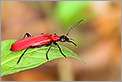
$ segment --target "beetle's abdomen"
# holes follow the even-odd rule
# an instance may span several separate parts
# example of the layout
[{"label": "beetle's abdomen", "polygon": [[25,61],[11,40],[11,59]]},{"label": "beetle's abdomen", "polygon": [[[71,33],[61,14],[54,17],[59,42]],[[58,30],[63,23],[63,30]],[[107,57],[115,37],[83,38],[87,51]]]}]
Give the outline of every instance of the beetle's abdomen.
[{"label": "beetle's abdomen", "polygon": [[23,39],[18,40],[11,45],[11,50],[14,51],[23,50],[21,49],[27,48],[31,46],[39,46],[48,44],[52,42],[52,39],[50,34],[40,34],[40,35],[28,37]]}]

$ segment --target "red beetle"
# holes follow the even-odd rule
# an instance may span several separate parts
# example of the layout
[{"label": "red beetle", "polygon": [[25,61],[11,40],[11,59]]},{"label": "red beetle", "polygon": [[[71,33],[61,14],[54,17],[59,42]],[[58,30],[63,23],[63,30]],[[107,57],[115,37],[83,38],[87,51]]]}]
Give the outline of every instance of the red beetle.
[{"label": "red beetle", "polygon": [[59,49],[60,53],[65,57],[66,57],[63,53],[60,47],[57,42],[59,41],[62,42],[68,42],[73,43],[76,47],[76,44],[67,37],[70,31],[75,27],[82,21],[83,21],[83,19],[79,21],[73,26],[69,29],[66,35],[63,35],[59,36],[55,33],[56,34],[47,34],[41,33],[40,35],[32,36],[28,33],[25,34],[23,38],[23,39],[18,40],[12,44],[10,50],[13,51],[18,51],[26,48],[26,49],[22,54],[17,62],[17,65],[19,63],[22,57],[29,48],[32,48],[44,46],[50,46],[46,53],[46,59],[49,60],[48,55],[48,53],[52,46],[52,44],[56,45]]}]

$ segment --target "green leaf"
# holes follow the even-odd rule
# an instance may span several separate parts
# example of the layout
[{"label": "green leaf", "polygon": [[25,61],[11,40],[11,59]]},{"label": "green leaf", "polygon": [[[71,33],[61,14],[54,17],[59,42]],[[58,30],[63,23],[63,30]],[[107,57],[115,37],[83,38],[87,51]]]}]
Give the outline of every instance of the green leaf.
[{"label": "green leaf", "polygon": [[[28,49],[28,50],[22,58],[20,62],[17,64],[16,64],[20,56],[23,52],[26,49],[18,51],[14,52],[15,51],[10,51],[11,44],[16,41],[14,40],[5,40],[1,42],[2,58],[1,64],[2,66],[2,71],[1,75],[3,75],[1,76],[11,74],[17,72],[28,69],[36,67],[45,63],[49,61],[46,60],[46,56],[45,54],[47,50],[50,47],[45,46],[38,48],[32,48]],[[51,50],[48,55],[49,59],[52,60],[58,58],[64,58],[60,53],[57,47],[55,46],[54,45],[51,49]],[[60,46],[67,57],[71,57],[76,58],[84,62],[81,58],[72,51],[66,48],[67,47]]]}]

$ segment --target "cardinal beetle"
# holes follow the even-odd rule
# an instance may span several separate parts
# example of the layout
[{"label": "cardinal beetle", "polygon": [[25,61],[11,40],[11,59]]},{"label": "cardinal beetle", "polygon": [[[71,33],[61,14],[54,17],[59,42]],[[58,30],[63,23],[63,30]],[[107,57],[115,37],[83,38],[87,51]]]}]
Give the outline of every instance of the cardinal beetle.
[{"label": "cardinal beetle", "polygon": [[47,51],[46,54],[46,59],[49,60],[48,56],[48,52],[49,52],[52,46],[52,44],[56,45],[58,48],[61,54],[66,58],[66,56],[65,56],[57,42],[59,41],[62,42],[68,42],[74,44],[76,47],[77,45],[71,40],[73,39],[68,38],[68,35],[71,30],[75,27],[82,21],[83,21],[83,19],[79,21],[67,31],[66,35],[63,35],[59,36],[55,33],[53,34],[49,34],[41,33],[40,35],[32,36],[28,33],[25,34],[23,38],[23,39],[18,40],[14,42],[11,46],[10,50],[13,51],[18,51],[24,49],[26,50],[22,53],[22,54],[17,62],[17,64],[18,64],[25,53],[29,48],[32,48],[44,46],[50,46]]}]

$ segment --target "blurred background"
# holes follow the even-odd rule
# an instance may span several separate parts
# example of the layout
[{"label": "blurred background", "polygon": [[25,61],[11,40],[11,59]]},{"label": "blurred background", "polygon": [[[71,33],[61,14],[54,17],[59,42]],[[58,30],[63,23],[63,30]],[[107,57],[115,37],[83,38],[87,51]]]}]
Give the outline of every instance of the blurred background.
[{"label": "blurred background", "polygon": [[36,2],[38,1],[27,2],[7,1],[3,1],[1,2],[2,6],[2,40],[13,39],[19,39],[23,37],[24,33],[28,32],[32,34],[33,35],[37,35],[43,32],[46,33],[52,33],[56,32],[58,35],[65,34],[69,28],[75,24],[75,23],[81,19],[85,20],[78,26],[73,30],[70,32],[69,37],[73,38],[77,44],[78,46],[77,48],[73,46],[70,44],[64,43],[60,43],[60,44],[65,46],[77,53],[77,54],[87,62],[87,64],[85,64],[76,59],[67,58],[57,59],[53,60],[35,68],[23,71],[13,74],[7,75],[2,77],[2,80],[6,80],[10,81],[12,80],[17,81],[36,80],[55,81],[53,80],[61,81],[65,80],[70,81],[72,80],[77,81],[84,80],[82,81],[88,80],[86,81],[93,80],[120,80],[121,71],[120,60],[120,45],[121,41],[120,30],[120,20],[121,16],[120,5],[120,1],[116,1],[115,0],[111,1],[46,1]]}]

